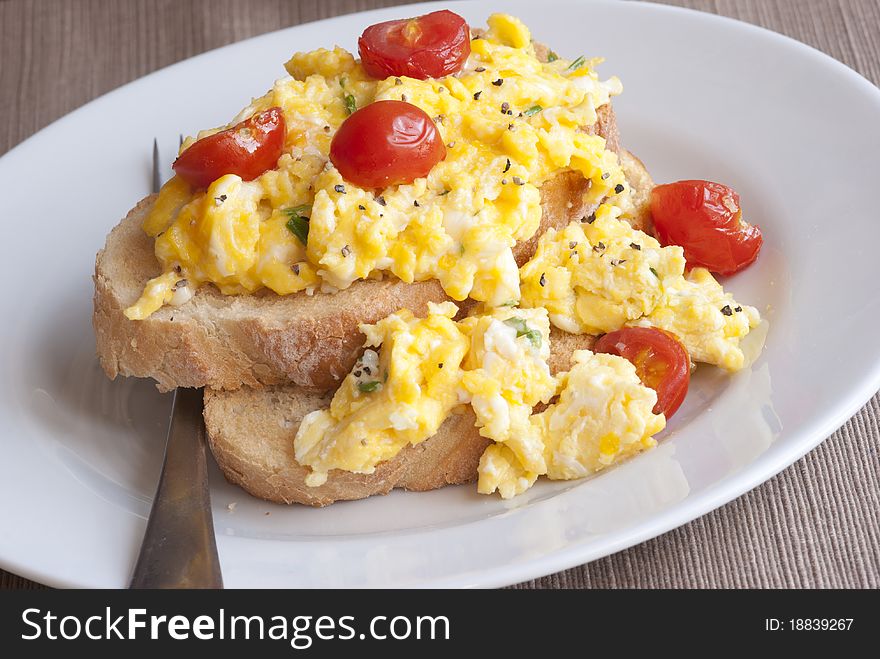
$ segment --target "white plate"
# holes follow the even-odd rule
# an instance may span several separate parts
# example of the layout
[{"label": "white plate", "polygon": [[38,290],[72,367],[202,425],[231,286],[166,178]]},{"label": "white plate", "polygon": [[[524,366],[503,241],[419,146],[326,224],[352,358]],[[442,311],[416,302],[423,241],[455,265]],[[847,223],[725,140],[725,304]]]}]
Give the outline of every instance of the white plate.
[{"label": "white plate", "polygon": [[[686,403],[665,432],[660,447],[588,482],[542,484],[510,503],[477,495],[472,485],[423,494],[402,493],[316,510],[266,504],[227,484],[214,467],[211,484],[220,556],[227,586],[491,586],[532,578],[606,555],[685,523],[756,486],[814,447],[849,417],[880,387],[880,307],[876,287],[879,232],[875,201],[880,159],[880,91],[843,65],[793,40],[731,20],[662,6],[611,2],[568,4],[521,1],[454,3],[474,26],[500,7],[523,18],[536,36],[566,55],[604,55],[603,75],[619,74],[626,90],[615,103],[625,144],[643,158],[656,179],[707,178],[726,182],[740,191],[749,219],[764,229],[765,247],[757,265],[726,283],[742,301],[758,306],[772,323],[765,351],[754,367],[731,378],[702,368]],[[351,49],[366,24],[424,12],[437,4],[352,15],[272,33],[182,62],[114,91],[53,124],[1,158],[6,313],[0,327],[0,451],[4,465],[0,489],[0,566],[53,586],[125,586],[141,539],[161,460],[170,400],[144,381],[106,381],[96,363],[90,323],[93,259],[107,232],[147,190],[153,135],[169,161],[179,135],[224,122],[280,75],[291,52],[339,43]]]}]

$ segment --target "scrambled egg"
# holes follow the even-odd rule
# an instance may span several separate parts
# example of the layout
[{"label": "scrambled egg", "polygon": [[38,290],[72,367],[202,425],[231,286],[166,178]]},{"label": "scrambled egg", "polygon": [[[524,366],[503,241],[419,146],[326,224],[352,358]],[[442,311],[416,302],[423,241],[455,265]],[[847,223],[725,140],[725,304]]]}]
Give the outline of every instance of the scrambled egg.
[{"label": "scrambled egg", "polygon": [[[490,15],[486,36],[472,40],[472,52],[462,73],[438,79],[369,78],[353,55],[340,48],[295,54],[286,65],[290,77],[279,80],[267,94],[253,101],[232,123],[274,106],[282,107],[287,129],[284,153],[274,168],[249,183],[229,174],[196,192],[175,177],[164,186],[143,227],[155,240],[155,251],[165,273],[149,283],[140,299],[125,312],[130,319],[144,319],[163,305],[184,298],[173,293],[212,282],[225,294],[251,293],[265,286],[279,294],[342,289],[358,279],[389,272],[407,282],[436,278],[454,300],[472,298],[494,306],[520,298],[519,281],[511,247],[535,234],[541,217],[539,186],[561,170],[576,170],[591,180],[590,202],[602,198],[627,182],[614,152],[606,150],[604,139],[579,130],[596,123],[596,109],[622,90],[619,80],[600,81],[593,68],[599,60],[539,62],[528,29],[511,15]],[[352,100],[357,108],[384,99],[403,99],[432,116],[447,147],[447,156],[424,178],[382,190],[380,196],[344,181],[329,161],[330,140],[349,112]],[[286,226],[292,215],[310,220],[306,246]]]},{"label": "scrambled egg", "polygon": [[[392,459],[405,447],[429,439],[459,404],[471,404],[480,434],[493,440],[480,459],[478,492],[510,498],[530,488],[541,474],[554,479],[580,478],[655,444],[651,436],[665,427],[665,417],[651,413],[657,394],[639,382],[634,366],[622,357],[576,351],[572,370],[556,378],[551,375],[547,361],[550,354],[548,317],[545,309],[500,308],[455,322],[456,306],[450,302],[431,306],[426,319],[418,319],[405,309],[373,325],[361,325],[368,348],[333,397],[329,409],[311,412],[304,418],[293,442],[297,461],[312,469],[305,484],[317,487],[325,482],[331,469],[371,474],[380,462]],[[537,415],[532,410],[539,403],[547,403],[557,395],[559,400]]]},{"label": "scrambled egg", "polygon": [[619,209],[603,203],[597,210],[591,223],[572,223],[560,232],[550,229],[541,238],[534,257],[521,268],[523,307],[546,307],[553,323],[565,331],[578,334],[601,334],[620,328],[628,321],[637,319],[651,312],[662,300],[665,285],[683,275],[685,264],[682,248],[677,246],[662,248],[654,238],[640,231],[633,230],[627,223],[618,219]]},{"label": "scrambled egg", "polygon": [[666,330],[677,336],[694,361],[714,364],[730,371],[736,371],[743,367],[745,358],[739,341],[760,323],[760,314],[754,307],[738,304],[729,293],[725,292],[709,271],[703,268],[693,268],[687,276],[676,280],[669,285],[662,303],[653,309],[649,315],[629,324],[639,326],[651,326]]},{"label": "scrambled egg", "polygon": [[478,491],[487,494],[498,490],[503,499],[510,498],[528,489],[540,474],[555,480],[578,479],[594,473],[656,444],[653,435],[665,428],[665,417],[652,412],[656,399],[656,393],[641,383],[632,364],[621,357],[582,350],[574,353],[572,370],[559,376],[559,400],[544,411],[529,417],[533,432],[542,444],[544,469],[536,474],[506,445],[496,444],[487,448],[480,460]]},{"label": "scrambled egg", "polygon": [[535,416],[535,421],[543,432],[548,477],[555,480],[581,478],[609,466],[656,444],[652,436],[665,428],[665,417],[652,412],[657,399],[655,392],[640,382],[633,364],[623,358],[606,354],[595,354],[585,350],[574,352],[572,369],[561,377],[561,390],[558,402]]},{"label": "scrambled egg", "polygon": [[509,453],[517,464],[522,466],[522,475],[503,485],[481,478],[478,486],[479,492],[490,493],[500,486],[503,494],[511,496],[531,486],[539,474],[546,472],[542,439],[531,421],[533,407],[540,402],[547,403],[556,392],[556,379],[551,375],[547,362],[550,353],[548,316],[544,309],[529,310],[501,308],[488,314],[465,319],[461,324],[472,344],[465,360],[462,387],[475,413],[480,434],[497,442],[487,451]]},{"label": "scrambled egg", "polygon": [[380,353],[368,349],[343,382],[333,398],[329,409],[314,411],[305,416],[294,440],[295,456],[300,464],[311,467],[312,472],[306,479],[307,486],[318,486],[325,482],[331,468],[360,473],[372,473],[379,462],[392,459],[405,446],[421,442],[435,434],[446,417],[458,403],[458,387],[461,377],[461,365],[469,346],[467,337],[452,319],[458,311],[454,303],[447,302],[439,305],[430,304],[426,319],[416,319],[408,309],[394,314],[373,325],[360,325],[368,347],[381,347]]},{"label": "scrambled egg", "polygon": [[[654,445],[666,418],[652,413],[657,394],[639,381],[632,363],[613,355],[576,351],[571,370],[554,378],[549,371],[550,322],[567,332],[599,334],[628,326],[656,326],[677,335],[693,359],[736,371],[745,361],[738,342],[761,320],[755,308],[738,305],[706,270],[697,268],[687,273],[681,247],[665,247],[620,219],[631,202],[623,172],[602,138],[579,130],[596,122],[596,109],[622,90],[616,77],[602,83],[592,68],[599,60],[538,62],[528,29],[512,16],[494,14],[484,37],[472,40],[472,54],[461,74],[438,79],[369,78],[353,55],[341,48],[295,54],[285,66],[290,75],[241,112],[230,125],[276,105],[282,108],[288,132],[278,166],[250,182],[225,174],[204,190],[193,190],[176,176],[164,186],[144,223],[163,269],[125,315],[143,320],[165,304],[184,304],[201,284],[212,283],[225,295],[247,294],[266,287],[279,294],[339,290],[360,279],[389,273],[407,282],[436,278],[454,300],[478,299],[481,312],[456,323],[454,303],[431,305],[424,320],[403,309],[373,325],[361,325],[367,349],[336,392],[329,408],[305,416],[294,440],[296,461],[312,469],[305,484],[319,487],[333,469],[369,474],[404,448],[431,438],[457,406],[471,405],[480,434],[493,440],[480,459],[478,492],[510,498],[530,488],[541,474],[553,479],[582,478]],[[407,100],[433,117],[447,147],[447,157],[424,178],[380,191],[365,190],[344,180],[329,160],[330,141],[352,108],[387,99]],[[588,202],[615,195],[588,220],[542,235],[534,257],[518,271],[510,248],[536,233],[541,215],[539,186],[560,170],[576,170],[591,181]],[[309,228],[305,242],[289,227],[292,219]],[[556,400],[537,415],[534,407]]]},{"label": "scrambled egg", "polygon": [[571,224],[562,231],[548,230],[540,239],[535,256],[520,269],[522,284],[522,306],[547,308],[552,323],[567,332],[601,334],[627,326],[654,326],[671,332],[680,340],[694,361],[712,364],[733,371],[743,368],[744,356],[739,344],[741,339],[760,322],[758,310],[738,304],[705,269],[695,268],[686,274],[683,252],[679,246],[663,247],[653,238],[618,219],[621,210],[608,204],[601,204],[592,222]]}]

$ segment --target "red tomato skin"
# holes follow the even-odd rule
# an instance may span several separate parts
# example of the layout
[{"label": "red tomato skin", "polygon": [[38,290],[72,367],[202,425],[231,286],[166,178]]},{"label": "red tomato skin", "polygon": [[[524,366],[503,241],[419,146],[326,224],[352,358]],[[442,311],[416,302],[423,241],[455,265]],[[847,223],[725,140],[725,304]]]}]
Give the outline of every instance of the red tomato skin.
[{"label": "red tomato skin", "polygon": [[392,185],[410,183],[415,179],[427,176],[431,169],[446,156],[446,148],[434,123],[426,113],[416,106],[402,101],[386,100],[372,103],[356,111],[345,120],[331,141],[330,154],[331,161],[345,179],[364,188],[382,188]]},{"label": "red tomato skin", "polygon": [[625,358],[636,366],[637,373],[644,384],[656,391],[658,399],[653,411],[656,415],[662,413],[669,419],[678,409],[684,400],[688,391],[690,374],[690,359],[686,349],[671,333],[656,328],[630,327],[610,332],[600,337],[593,348],[594,352],[613,354]]},{"label": "red tomato skin", "polygon": [[286,133],[285,122],[281,108],[273,107],[239,123],[232,127],[197,141],[179,155],[172,167],[175,173],[195,188],[206,188],[214,181],[226,174],[236,174],[246,181],[253,180],[265,172],[275,167],[283,149]]},{"label": "red tomato skin", "polygon": [[359,38],[358,47],[363,68],[370,77],[382,79],[392,76],[405,76],[418,79],[437,78],[453,74],[461,69],[471,52],[469,26],[462,17],[448,10],[440,10],[415,18],[383,22],[368,27]]},{"label": "red tomato skin", "polygon": [[683,247],[685,258],[689,267],[704,267],[720,275],[730,275],[740,271],[755,261],[764,242],[760,228],[743,222],[738,193],[727,186],[715,182],[699,180],[686,180],[657,186],[651,192],[651,209],[656,233],[662,245],[679,245]]}]

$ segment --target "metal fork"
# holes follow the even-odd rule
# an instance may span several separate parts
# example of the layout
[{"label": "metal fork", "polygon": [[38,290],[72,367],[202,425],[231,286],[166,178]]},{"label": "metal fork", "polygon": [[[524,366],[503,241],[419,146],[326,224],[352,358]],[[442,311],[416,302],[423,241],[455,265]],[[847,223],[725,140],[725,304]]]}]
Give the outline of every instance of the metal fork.
[{"label": "metal fork", "polygon": [[[223,584],[213,525],[207,476],[205,432],[202,415],[203,394],[200,389],[177,388],[174,393],[171,419],[167,437],[163,467],[140,552],[131,581],[130,588],[222,588]],[[152,191],[158,193],[161,183],[158,146],[154,139],[153,152]]]}]

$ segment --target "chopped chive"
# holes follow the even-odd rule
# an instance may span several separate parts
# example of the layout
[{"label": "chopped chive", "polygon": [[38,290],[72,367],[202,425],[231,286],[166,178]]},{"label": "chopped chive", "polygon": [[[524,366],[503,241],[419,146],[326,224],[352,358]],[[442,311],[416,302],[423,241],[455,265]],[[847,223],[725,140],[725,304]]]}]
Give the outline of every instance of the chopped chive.
[{"label": "chopped chive", "polygon": [[355,97],[351,94],[344,94],[344,101],[346,110],[349,115],[353,114],[357,109],[357,105]]},{"label": "chopped chive", "polygon": [[307,240],[309,229],[309,218],[302,214],[310,211],[311,207],[308,203],[294,207],[282,210],[290,217],[286,224],[287,228],[301,241],[303,245],[307,245]]},{"label": "chopped chive", "polygon": [[543,110],[542,106],[538,105],[534,105],[526,109],[523,113],[524,115],[530,117],[534,115]]},{"label": "chopped chive", "polygon": [[547,58],[547,62],[553,62],[559,59],[558,55],[553,51],[551,50],[552,51],[548,51]]},{"label": "chopped chive", "polygon": [[512,317],[502,322],[515,329],[517,338],[525,336],[533,346],[540,347],[542,338],[540,331],[530,328],[522,318]]},{"label": "chopped chive", "polygon": [[381,383],[378,381],[371,381],[367,382],[358,382],[357,386],[359,390],[364,393],[371,393],[375,391],[381,387]]},{"label": "chopped chive", "polygon": [[574,60],[567,68],[567,70],[572,70],[572,71],[576,70],[580,68],[586,64],[586,60],[584,56],[580,56]]}]

